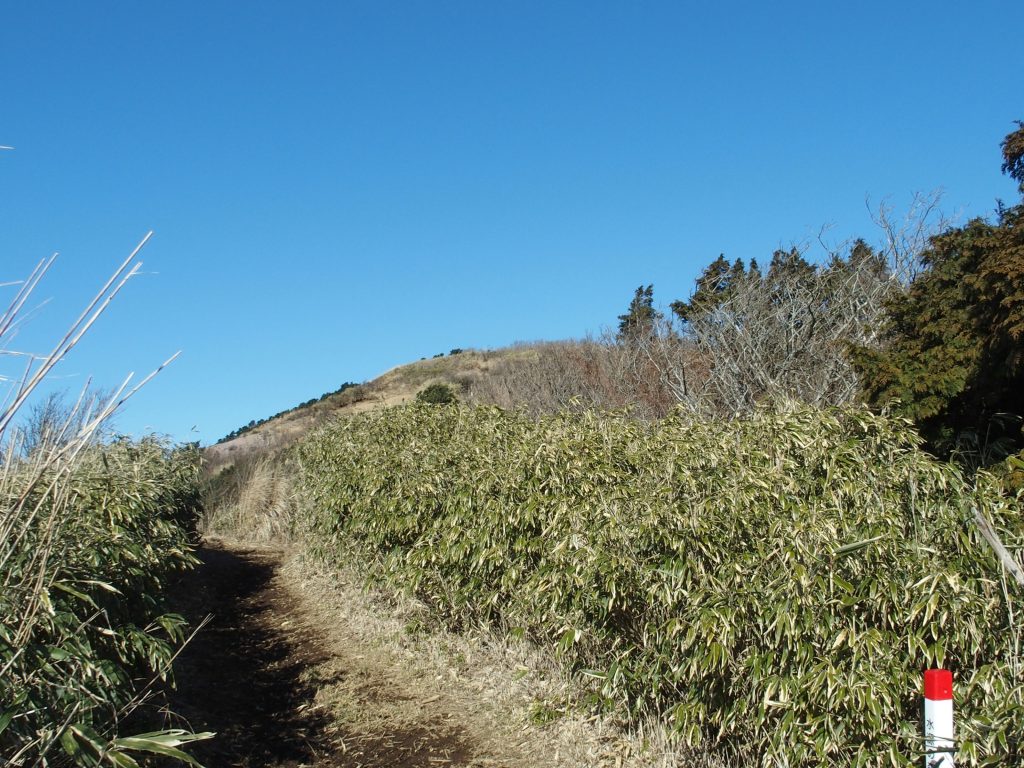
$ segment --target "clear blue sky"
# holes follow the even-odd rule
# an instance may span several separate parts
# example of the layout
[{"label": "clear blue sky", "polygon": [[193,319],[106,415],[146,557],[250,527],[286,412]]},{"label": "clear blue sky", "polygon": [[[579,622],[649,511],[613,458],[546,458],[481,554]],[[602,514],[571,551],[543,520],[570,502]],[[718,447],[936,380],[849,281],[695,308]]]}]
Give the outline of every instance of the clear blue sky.
[{"label": "clear blue sky", "polygon": [[210,442],[242,424],[399,364],[458,347],[497,347],[519,340],[577,337],[614,323],[639,283],[653,283],[659,303],[686,297],[700,268],[717,256],[767,259],[775,247],[811,239],[823,223],[835,223],[832,237],[873,236],[864,197],[905,202],[913,191],[945,187],[945,206],[968,216],[989,213],[997,197],[1015,201],[1014,186],[999,174],[999,141],[1024,114],[1023,2],[702,3],[660,2],[214,2],[6,2],[0,19],[0,143],[16,149],[0,153],[0,282],[25,275],[37,260],[57,250],[63,255],[39,295],[51,299],[11,346],[40,351],[149,228],[157,233],[143,255],[145,268],[83,346],[60,369],[56,387],[77,388],[89,374],[108,385],[129,371],[146,372],[178,349],[184,354],[119,416],[118,427]]}]

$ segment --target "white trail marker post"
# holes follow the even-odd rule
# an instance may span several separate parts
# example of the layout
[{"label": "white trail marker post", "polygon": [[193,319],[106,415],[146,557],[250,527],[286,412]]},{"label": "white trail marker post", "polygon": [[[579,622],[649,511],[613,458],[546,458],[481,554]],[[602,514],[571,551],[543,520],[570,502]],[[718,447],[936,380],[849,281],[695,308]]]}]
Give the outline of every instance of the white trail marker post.
[{"label": "white trail marker post", "polygon": [[933,669],[924,671],[924,706],[925,768],[954,768],[954,749],[952,675],[950,671],[942,669]]}]

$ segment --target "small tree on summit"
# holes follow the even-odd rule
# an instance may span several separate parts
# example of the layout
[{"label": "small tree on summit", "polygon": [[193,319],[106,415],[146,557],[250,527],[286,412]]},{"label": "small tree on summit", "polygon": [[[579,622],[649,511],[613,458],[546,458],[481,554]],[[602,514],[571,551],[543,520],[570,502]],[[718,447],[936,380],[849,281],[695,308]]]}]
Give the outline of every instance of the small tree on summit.
[{"label": "small tree on summit", "polygon": [[655,332],[656,323],[662,318],[662,314],[653,308],[653,284],[645,287],[641,285],[637,288],[626,313],[618,317],[619,322],[618,337],[619,341],[628,341],[651,337]]}]

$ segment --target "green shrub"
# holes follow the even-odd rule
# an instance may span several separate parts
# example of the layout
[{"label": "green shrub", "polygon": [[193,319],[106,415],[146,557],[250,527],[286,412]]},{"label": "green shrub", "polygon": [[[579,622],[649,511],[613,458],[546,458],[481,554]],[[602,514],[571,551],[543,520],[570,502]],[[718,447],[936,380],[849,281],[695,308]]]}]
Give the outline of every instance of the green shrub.
[{"label": "green shrub", "polygon": [[449,385],[441,383],[434,383],[421,390],[416,396],[417,402],[438,405],[442,405],[455,403],[458,397]]},{"label": "green shrub", "polygon": [[919,679],[923,668],[941,665],[953,670],[957,680],[960,762],[966,766],[1013,763],[1024,732],[1024,691],[1017,663],[1019,594],[1002,580],[996,560],[969,521],[972,507],[981,507],[1012,546],[1020,543],[1019,497],[1008,499],[984,475],[971,487],[955,468],[929,458],[909,424],[857,409],[761,411],[744,420],[696,424],[678,415],[653,424],[593,413],[533,420],[496,409],[434,408],[416,405],[343,419],[311,436],[299,449],[310,548],[329,562],[359,557],[379,580],[414,592],[452,625],[490,624],[521,632],[554,649],[579,678],[592,680],[595,700],[636,716],[655,713],[671,722],[681,739],[735,756],[753,753],[766,765],[916,765],[921,758]]},{"label": "green shrub", "polygon": [[993,475],[999,478],[1003,486],[1008,492],[1013,493],[1024,491],[1024,449],[1016,454],[1008,457],[998,464],[990,468]]},{"label": "green shrub", "polygon": [[193,450],[172,450],[154,439],[85,448],[73,461],[47,464],[38,475],[32,458],[19,462],[8,456],[1,485],[0,517],[5,525],[17,524],[23,533],[16,546],[5,548],[0,577],[0,753],[11,765],[45,764],[57,741],[77,765],[133,765],[126,752],[157,747],[171,755],[176,744],[194,737],[169,731],[148,740],[117,739],[110,727],[123,716],[148,679],[166,679],[174,647],[184,640],[184,619],[165,612],[163,597],[170,580],[196,563],[189,543],[200,509],[197,453]]}]

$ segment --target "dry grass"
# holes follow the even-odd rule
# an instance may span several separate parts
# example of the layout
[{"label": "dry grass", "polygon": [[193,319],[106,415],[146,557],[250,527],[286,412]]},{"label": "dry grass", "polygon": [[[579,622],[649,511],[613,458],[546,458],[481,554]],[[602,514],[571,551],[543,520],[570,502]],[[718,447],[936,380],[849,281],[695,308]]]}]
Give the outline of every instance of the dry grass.
[{"label": "dry grass", "polygon": [[423,389],[435,383],[451,386],[465,401],[498,405],[504,408],[522,408],[533,414],[551,413],[573,407],[630,408],[635,415],[651,419],[665,415],[677,401],[649,350],[602,340],[521,343],[499,350],[467,350],[455,355],[426,359],[395,367],[375,379],[274,418],[232,439],[206,448],[203,455],[209,476],[259,456],[270,455],[294,444],[316,428],[339,416],[349,416],[408,403]]},{"label": "dry grass", "polygon": [[481,630],[455,634],[437,626],[425,606],[408,597],[380,590],[366,590],[364,578],[354,567],[330,570],[295,549],[280,572],[286,583],[305,597],[306,606],[325,624],[335,627],[334,642],[348,648],[355,642],[372,647],[407,695],[401,700],[383,701],[370,712],[360,706],[352,687],[352,678],[366,682],[358,670],[336,678],[340,684],[322,687],[316,704],[330,710],[342,731],[371,733],[387,727],[400,731],[423,719],[422,707],[437,702],[440,709],[461,714],[461,720],[472,725],[472,737],[490,754],[508,754],[510,748],[520,752],[523,766],[553,765],[628,768],[697,768],[723,765],[715,759],[674,746],[663,723],[648,721],[630,732],[614,719],[595,715],[572,704],[583,700],[582,692],[564,676],[554,658],[527,642]]},{"label": "dry grass", "polygon": [[419,361],[393,368],[370,382],[346,389],[312,404],[281,415],[251,429],[231,440],[207,447],[204,451],[205,470],[211,476],[258,456],[270,455],[293,444],[317,427],[336,417],[356,414],[410,402],[420,390],[434,383],[451,385],[456,391],[465,393],[476,387],[489,376],[491,371],[504,360],[524,357],[524,348],[511,348],[507,350],[491,351],[468,350],[459,354]]},{"label": "dry grass", "polygon": [[291,473],[280,455],[255,455],[231,466],[208,481],[205,491],[205,514],[199,530],[206,535],[230,534],[244,531],[248,540],[259,544],[288,538],[291,532],[296,504]]},{"label": "dry grass", "polygon": [[521,410],[535,417],[569,411],[581,412],[588,409],[627,410],[636,418],[653,419],[667,415],[677,403],[677,396],[667,374],[671,363],[690,365],[684,345],[674,336],[663,334],[644,340],[619,341],[613,337],[575,341],[540,342],[515,347],[492,364],[485,374],[470,383],[466,399],[475,404],[497,405],[502,408]]}]

